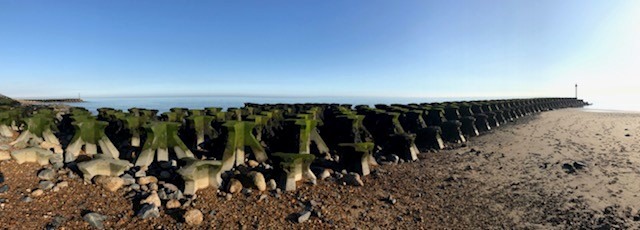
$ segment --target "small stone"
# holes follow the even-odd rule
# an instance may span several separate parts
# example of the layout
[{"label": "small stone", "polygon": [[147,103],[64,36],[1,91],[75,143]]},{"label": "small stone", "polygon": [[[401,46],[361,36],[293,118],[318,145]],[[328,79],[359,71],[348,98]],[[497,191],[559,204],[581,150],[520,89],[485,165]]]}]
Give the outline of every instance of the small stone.
[{"label": "small stone", "polygon": [[152,183],[157,183],[158,181],[158,179],[156,177],[152,176],[144,176],[146,177],[142,177],[138,178],[138,184],[142,185],[146,185]]},{"label": "small stone", "polygon": [[573,163],[573,167],[577,170],[580,170],[586,167],[586,164],[582,162],[578,161],[576,161]]},{"label": "small stone", "polygon": [[265,200],[269,197],[265,194],[262,194],[261,196],[260,194],[259,201],[261,201]]},{"label": "small stone", "polygon": [[243,194],[248,196],[251,195],[252,191],[252,189],[244,188],[243,187],[242,192]]},{"label": "small stone", "polygon": [[228,183],[227,188],[227,192],[230,193],[237,193],[241,191],[243,187],[241,183],[241,182],[236,179],[231,179]]},{"label": "small stone", "polygon": [[64,163],[62,154],[54,154],[49,160],[54,169],[60,169],[64,167]]},{"label": "small stone", "polygon": [[8,200],[5,198],[0,198],[0,204],[6,203]]},{"label": "small stone", "polygon": [[163,186],[164,188],[170,190],[168,191],[174,192],[179,191],[178,187],[172,184],[168,183],[164,183]]},{"label": "small stone", "polygon": [[97,213],[91,212],[92,213],[88,213],[83,216],[83,219],[93,227],[99,229],[104,229],[103,221],[104,221],[108,218],[104,215],[102,215]]},{"label": "small stone", "polygon": [[630,137],[632,135],[628,134],[625,134],[625,137]]},{"label": "small stone", "polygon": [[188,211],[184,214],[185,223],[186,223],[191,226],[196,226],[200,225],[203,221],[203,215],[201,211],[197,209],[193,209]]},{"label": "small stone", "polygon": [[269,190],[275,190],[277,188],[277,184],[275,180],[274,179],[270,179],[267,183],[267,186]]},{"label": "small stone", "polygon": [[226,193],[225,198],[228,202],[229,201],[232,200],[233,196],[231,193]]},{"label": "small stone", "polygon": [[46,168],[39,171],[37,175],[41,180],[54,180],[56,176],[56,172],[54,170]]},{"label": "small stone", "polygon": [[8,191],[9,189],[9,185],[8,185],[4,184],[6,185],[0,186],[0,194],[2,194]]},{"label": "small stone", "polygon": [[310,218],[311,214],[311,211],[307,210],[299,214],[297,219],[297,223],[302,223],[306,221]]},{"label": "small stone", "polygon": [[249,160],[247,163],[248,166],[252,168],[254,168],[260,165],[259,164],[257,161],[253,160]]},{"label": "small stone", "polygon": [[140,204],[151,204],[157,207],[159,207],[162,205],[161,202],[161,201],[156,191],[152,191],[150,195],[145,198],[144,200],[140,201]]},{"label": "small stone", "polygon": [[52,221],[48,224],[47,225],[46,229],[55,229],[61,226],[66,220],[65,218],[59,215],[56,215],[58,216],[53,217]]},{"label": "small stone", "polygon": [[398,164],[400,160],[400,157],[395,154],[392,154],[388,157],[389,161],[390,161],[394,163]]},{"label": "small stone", "polygon": [[135,183],[136,181],[134,177],[132,175],[128,174],[125,174],[120,177],[124,180],[123,181],[125,186],[128,186]]},{"label": "small stone", "polygon": [[12,159],[11,158],[11,156],[9,152],[4,150],[0,150],[0,161],[4,161]]},{"label": "small stone", "polygon": [[40,181],[38,186],[39,188],[39,189],[43,190],[47,190],[51,189],[56,185],[53,182],[44,180],[45,181]]},{"label": "small stone", "polygon": [[63,182],[59,182],[58,185],[57,183],[53,189],[54,191],[58,191],[63,188],[65,188],[69,186],[69,183],[66,181],[61,181]]},{"label": "small stone", "polygon": [[352,172],[344,176],[344,181],[347,185],[358,186],[364,186],[364,184],[359,174]]},{"label": "small stone", "polygon": [[327,169],[324,169],[318,176],[319,179],[322,180],[326,179],[327,178],[331,177],[331,170]]},{"label": "small stone", "polygon": [[100,186],[109,191],[114,192],[121,188],[124,184],[124,180],[122,178],[118,177],[112,177],[99,175],[99,176],[94,177],[94,183]]},{"label": "small stone", "polygon": [[21,199],[21,200],[26,203],[32,202],[34,200],[30,197],[26,196]]},{"label": "small stone", "polygon": [[141,186],[138,184],[132,184],[130,187],[130,189],[137,191],[140,191],[141,190]]},{"label": "small stone", "polygon": [[158,207],[153,205],[154,204],[143,204],[141,208],[137,213],[136,215],[140,218],[144,219],[151,218],[155,218],[160,217],[160,215]]},{"label": "small stone", "polygon": [[70,179],[74,179],[78,177],[77,176],[74,172],[70,171],[67,173],[67,177]]},{"label": "small stone", "polygon": [[4,175],[1,171],[0,173],[0,183],[4,183],[5,179]]},{"label": "small stone", "polygon": [[149,189],[152,191],[158,191],[158,185],[156,183],[152,183],[148,185]]},{"label": "small stone", "polygon": [[248,174],[248,175],[251,179],[253,183],[253,186],[259,190],[260,191],[264,191],[268,188],[267,187],[264,176],[262,173],[253,171]]},{"label": "small stone", "polygon": [[170,200],[166,203],[166,208],[169,209],[175,209],[180,207],[181,205],[181,204],[178,200],[172,199]]},{"label": "small stone", "polygon": [[7,150],[11,149],[11,146],[4,144],[6,145],[0,145],[0,150],[6,151]]},{"label": "small stone", "polygon": [[32,193],[31,191],[31,196],[34,197],[38,197],[44,194],[44,191],[40,189],[38,189],[34,190]]}]

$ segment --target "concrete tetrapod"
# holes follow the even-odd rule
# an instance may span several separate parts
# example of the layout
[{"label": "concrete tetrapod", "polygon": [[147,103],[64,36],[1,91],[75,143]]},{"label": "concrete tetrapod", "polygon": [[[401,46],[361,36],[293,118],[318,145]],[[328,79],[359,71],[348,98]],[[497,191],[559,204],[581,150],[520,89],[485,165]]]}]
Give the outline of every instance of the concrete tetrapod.
[{"label": "concrete tetrapod", "polygon": [[372,151],[374,148],[374,143],[370,142],[363,143],[343,143],[339,144],[339,152],[341,155],[340,161],[345,169],[350,172],[355,172],[363,176],[369,175],[370,171],[370,162],[373,160]]},{"label": "concrete tetrapod", "polygon": [[185,183],[184,194],[191,195],[195,194],[197,190],[206,188],[211,187],[215,189],[221,186],[222,181],[221,176],[221,170],[222,162],[214,160],[210,160],[186,159],[187,164],[176,172],[181,175]]},{"label": "concrete tetrapod", "polygon": [[148,126],[146,127],[147,133],[147,140],[143,146],[142,151],[135,163],[136,166],[149,166],[153,162],[155,156],[157,161],[169,161],[169,148],[173,149],[177,158],[179,159],[188,158],[195,158],[192,152],[187,147],[178,135],[178,130],[180,126],[180,123],[172,122],[153,122]]},{"label": "concrete tetrapod", "polygon": [[70,162],[75,161],[80,154],[84,146],[84,153],[91,156],[98,153],[98,145],[102,153],[108,155],[112,158],[117,159],[119,158],[119,151],[105,134],[105,129],[108,125],[108,122],[96,120],[92,118],[87,118],[72,123],[75,127],[75,133],[69,145],[67,146],[65,156],[65,162]]},{"label": "concrete tetrapod", "polygon": [[14,132],[11,127],[18,119],[18,115],[19,111],[17,110],[7,110],[9,111],[4,111],[0,112],[0,136],[8,137],[11,138],[14,136]]},{"label": "concrete tetrapod", "polygon": [[315,156],[311,154],[297,153],[279,153],[281,152],[272,154],[277,165],[280,170],[280,183],[277,183],[286,191],[295,191],[297,187],[296,182],[304,179],[310,181],[315,182],[316,178],[310,168],[311,163],[315,160]]},{"label": "concrete tetrapod", "polygon": [[214,131],[210,123],[215,119],[215,117],[206,115],[194,115],[186,118],[186,122],[189,129],[195,131],[195,145],[198,150],[202,150],[201,144],[205,143],[205,138],[207,137],[210,139],[214,138]]},{"label": "concrete tetrapod", "polygon": [[49,159],[55,156],[53,152],[49,150],[35,147],[27,148],[11,152],[11,157],[19,164],[27,162],[33,163],[37,163],[44,166],[50,163]]},{"label": "concrete tetrapod", "polygon": [[228,121],[223,124],[227,132],[227,140],[223,154],[222,165],[222,170],[225,171],[229,170],[235,166],[244,164],[245,158],[245,147],[249,147],[254,155],[256,161],[261,162],[267,161],[268,157],[264,149],[255,137],[252,132],[255,123],[246,121]]},{"label": "concrete tetrapod", "polygon": [[45,149],[53,149],[54,152],[58,154],[62,154],[63,152],[62,148],[58,139],[52,132],[52,128],[55,128],[54,117],[50,115],[42,114],[37,114],[33,116],[25,119],[26,121],[27,129],[20,134],[18,138],[14,141],[9,144],[17,148],[34,147],[38,146]]},{"label": "concrete tetrapod", "polygon": [[78,168],[83,174],[84,180],[90,182],[94,176],[102,175],[105,176],[117,177],[121,176],[124,172],[130,169],[133,165],[129,161],[123,160],[115,159],[107,155],[103,155],[101,154],[88,161],[81,162],[77,164]]}]

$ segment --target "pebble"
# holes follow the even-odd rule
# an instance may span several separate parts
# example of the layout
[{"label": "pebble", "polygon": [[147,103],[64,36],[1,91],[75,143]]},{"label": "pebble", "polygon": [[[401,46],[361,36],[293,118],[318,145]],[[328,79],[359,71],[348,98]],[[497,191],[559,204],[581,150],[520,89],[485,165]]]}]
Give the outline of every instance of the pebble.
[{"label": "pebble", "polygon": [[138,184],[142,185],[146,185],[152,183],[157,183],[158,181],[158,179],[156,177],[152,176],[146,176],[138,178]]},{"label": "pebble", "polygon": [[159,208],[151,204],[143,204],[141,208],[136,215],[140,218],[144,219],[151,218],[155,218],[160,217]]},{"label": "pebble", "polygon": [[265,200],[269,197],[265,194],[262,194],[261,196],[260,194],[259,201],[261,201]]},{"label": "pebble", "polygon": [[0,150],[4,150],[5,151],[10,149],[11,147],[8,145],[0,145]]},{"label": "pebble", "polygon": [[31,191],[31,196],[34,197],[38,197],[44,194],[44,191],[40,189],[38,189],[34,190],[32,193]]},{"label": "pebble", "polygon": [[274,179],[270,179],[267,183],[267,186],[269,190],[273,190],[277,189],[277,184],[275,180]]},{"label": "pebble", "polygon": [[331,170],[327,169],[324,169],[318,176],[319,179],[322,180],[326,179],[327,178],[331,177]]},{"label": "pebble", "polygon": [[229,193],[228,192],[225,196],[225,198],[228,202],[229,201],[233,198],[233,195]]},{"label": "pebble", "polygon": [[298,219],[297,217],[297,222],[300,223],[302,223],[306,221],[310,218],[311,214],[311,211],[307,210],[299,214]]},{"label": "pebble", "polygon": [[39,171],[37,175],[41,180],[54,180],[56,176],[56,172],[54,170],[46,168]]},{"label": "pebble", "polygon": [[132,184],[130,187],[130,189],[137,191],[140,191],[141,190],[141,186],[138,184]]},{"label": "pebble", "polygon": [[123,181],[125,186],[128,186],[135,183],[136,181],[134,177],[132,175],[128,174],[125,174],[120,177],[124,180]]},{"label": "pebble", "polygon": [[89,213],[88,213],[83,216],[83,219],[93,227],[99,229],[104,229],[103,221],[107,219],[107,216],[103,215],[93,212]]},{"label": "pebble", "polygon": [[173,199],[169,200],[166,204],[166,208],[169,209],[173,209],[178,208],[182,205],[181,204],[179,201],[175,199]]},{"label": "pebble", "polygon": [[94,182],[98,185],[109,191],[114,192],[123,187],[124,183],[123,179],[119,177],[98,176],[97,176],[95,177],[94,178]]},{"label": "pebble", "polygon": [[57,192],[58,191],[63,188],[65,188],[69,186],[69,183],[66,181],[62,181],[55,185],[55,188],[54,186],[53,191]]},{"label": "pebble", "polygon": [[158,185],[156,183],[152,183],[148,185],[149,189],[152,191],[158,191]]},{"label": "pebble", "polygon": [[0,198],[0,204],[6,203],[8,200],[5,198]]},{"label": "pebble", "polygon": [[248,175],[251,179],[253,183],[253,186],[259,190],[260,191],[265,191],[267,188],[266,181],[265,183],[265,178],[263,174],[259,172],[251,171]]},{"label": "pebble", "polygon": [[34,200],[30,197],[26,196],[21,199],[21,200],[26,203],[32,202]]},{"label": "pebble", "polygon": [[364,186],[364,184],[359,174],[352,172],[344,176],[344,181],[347,185],[358,186]]},{"label": "pebble", "polygon": [[0,173],[0,183],[4,183],[5,179],[4,175],[1,171]]},{"label": "pebble", "polygon": [[164,188],[170,190],[168,191],[174,192],[179,191],[178,187],[172,184],[168,183],[164,183],[163,186]]},{"label": "pebble", "polygon": [[70,170],[67,174],[67,176],[69,179],[73,179],[77,178],[77,175],[71,171]]},{"label": "pebble", "polygon": [[395,154],[391,154],[388,159],[390,160],[388,161],[390,161],[397,164],[400,162],[400,158],[399,156]]},{"label": "pebble", "polygon": [[42,181],[40,181],[38,186],[39,188],[39,189],[43,190],[47,190],[51,189],[56,185],[53,182],[44,180]]},{"label": "pebble", "polygon": [[196,226],[200,225],[203,221],[203,215],[201,211],[197,209],[193,209],[186,212],[183,217],[185,219],[185,223],[191,226]]},{"label": "pebble", "polygon": [[243,187],[241,183],[241,182],[236,179],[231,179],[228,183],[227,188],[227,192],[232,193],[237,193],[241,191]]},{"label": "pebble", "polygon": [[253,160],[249,160],[247,163],[248,166],[252,168],[254,168],[260,165],[259,164],[257,161]]},{"label": "pebble", "polygon": [[49,161],[52,165],[54,169],[60,169],[64,167],[63,157],[62,154],[54,154],[49,160]]},{"label": "pebble", "polygon": [[53,217],[52,221],[44,228],[46,229],[56,229],[60,227],[66,220],[65,218],[59,215]]},{"label": "pebble", "polygon": [[140,204],[151,204],[157,207],[159,207],[162,205],[161,202],[161,201],[157,193],[157,192],[154,191],[146,198],[144,200],[140,201]]}]

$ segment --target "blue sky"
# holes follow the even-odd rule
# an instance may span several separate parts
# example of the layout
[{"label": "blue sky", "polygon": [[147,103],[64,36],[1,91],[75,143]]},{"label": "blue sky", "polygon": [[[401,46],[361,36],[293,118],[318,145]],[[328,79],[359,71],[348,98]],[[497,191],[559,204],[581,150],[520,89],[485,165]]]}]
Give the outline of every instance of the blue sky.
[{"label": "blue sky", "polygon": [[383,1],[195,1],[179,4],[174,1],[14,1],[0,0],[0,93],[15,97],[44,97],[95,96],[204,95],[273,95],[296,96],[485,97],[573,96],[573,83],[580,83],[583,95],[598,96],[614,94],[637,95],[639,90],[637,62],[640,58],[640,1],[552,0],[521,1],[517,0]]}]

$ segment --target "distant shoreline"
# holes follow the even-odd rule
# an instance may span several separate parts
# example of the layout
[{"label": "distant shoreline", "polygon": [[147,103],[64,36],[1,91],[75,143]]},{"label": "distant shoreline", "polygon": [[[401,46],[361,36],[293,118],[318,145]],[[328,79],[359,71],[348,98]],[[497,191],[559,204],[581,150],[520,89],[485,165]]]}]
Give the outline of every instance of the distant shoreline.
[{"label": "distant shoreline", "polygon": [[79,98],[61,98],[59,99],[15,99],[22,104],[32,104],[51,103],[80,103],[85,102],[85,101]]}]

